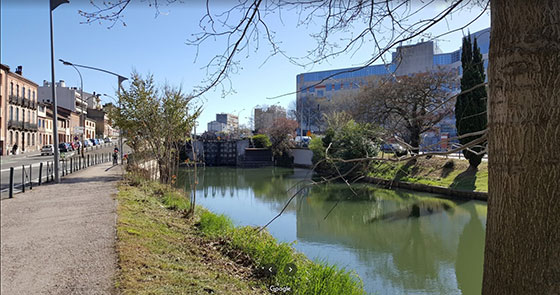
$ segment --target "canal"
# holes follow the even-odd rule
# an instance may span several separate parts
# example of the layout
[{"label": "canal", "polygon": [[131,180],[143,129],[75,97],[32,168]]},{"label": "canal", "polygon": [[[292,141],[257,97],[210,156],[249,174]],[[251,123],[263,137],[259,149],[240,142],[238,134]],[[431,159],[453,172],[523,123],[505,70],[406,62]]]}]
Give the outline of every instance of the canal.
[{"label": "canal", "polygon": [[[303,193],[292,202],[285,213],[268,227],[269,232],[282,242],[292,243],[296,249],[315,261],[324,261],[355,272],[363,281],[365,289],[369,294],[481,294],[483,254],[487,204],[478,201],[458,202],[437,198],[433,195],[400,190],[388,190],[361,184],[353,185],[352,191],[345,184],[336,183],[303,188]],[[228,215],[236,225],[262,226],[278,213],[293,193],[303,185],[310,176],[309,170],[272,167],[249,169],[242,169],[219,167],[200,168],[197,202],[214,212]],[[183,170],[180,179],[184,182],[187,171]]]}]

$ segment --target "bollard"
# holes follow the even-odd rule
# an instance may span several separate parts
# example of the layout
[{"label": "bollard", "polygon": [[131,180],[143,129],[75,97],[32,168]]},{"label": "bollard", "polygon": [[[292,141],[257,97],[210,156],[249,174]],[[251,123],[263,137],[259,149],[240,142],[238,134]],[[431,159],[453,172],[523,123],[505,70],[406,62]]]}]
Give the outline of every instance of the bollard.
[{"label": "bollard", "polygon": [[79,170],[83,169],[82,168],[82,165],[81,156],[79,159]]},{"label": "bollard", "polygon": [[29,187],[31,191],[33,186],[32,183],[32,165],[30,164],[29,180]]},{"label": "bollard", "polygon": [[90,156],[88,153],[87,158],[87,165],[88,167],[91,166],[90,163]]},{"label": "bollard", "polygon": [[40,186],[42,183],[42,177],[43,163],[41,162],[39,166],[39,176],[38,185]]},{"label": "bollard", "polygon": [[24,194],[25,190],[25,168],[23,164],[22,166],[22,191]]},{"label": "bollard", "polygon": [[70,173],[74,172],[73,171],[73,158],[70,158]]},{"label": "bollard", "polygon": [[95,154],[94,157],[94,165],[98,164],[97,163],[97,154]]},{"label": "bollard", "polygon": [[12,167],[10,167],[10,171],[9,188],[9,198],[13,198],[14,178],[14,168]]}]

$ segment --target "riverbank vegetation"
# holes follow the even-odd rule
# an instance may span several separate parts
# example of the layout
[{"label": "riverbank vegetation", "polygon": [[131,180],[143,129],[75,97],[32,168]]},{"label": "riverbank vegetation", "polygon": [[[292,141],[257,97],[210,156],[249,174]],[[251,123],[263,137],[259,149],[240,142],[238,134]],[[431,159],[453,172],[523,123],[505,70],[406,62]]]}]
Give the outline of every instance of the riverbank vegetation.
[{"label": "riverbank vegetation", "polygon": [[[293,294],[364,294],[362,283],[356,275],[331,265],[313,262],[295,251],[290,244],[278,242],[264,230],[260,232],[252,227],[235,227],[229,219],[222,215],[216,215],[203,208],[199,208],[193,218],[185,218],[190,205],[182,192],[173,189],[169,186],[129,174],[126,181],[119,186],[118,200],[117,247],[120,272],[116,279],[116,287],[124,294],[268,294],[267,290],[270,286],[289,287]],[[276,274],[268,276],[258,268],[268,264],[275,265],[278,270]],[[288,274],[283,271],[288,263],[294,263],[298,269],[294,274]]]},{"label": "riverbank vegetation", "polygon": [[482,162],[476,170],[469,166],[469,162],[465,159],[447,159],[443,157],[433,157],[429,158],[420,158],[405,162],[380,162],[373,166],[368,175],[368,176],[392,180],[446,187],[458,190],[484,192],[488,192],[488,162]]},{"label": "riverbank vegetation", "polygon": [[309,147],[313,152],[313,161],[316,170],[320,175],[339,176],[344,176],[348,178],[354,178],[362,176],[369,168],[371,161],[345,162],[340,160],[346,160],[373,157],[377,155],[379,151],[379,141],[380,129],[374,125],[369,123],[359,123],[355,121],[345,112],[334,112],[326,120],[327,128],[324,137],[316,137],[311,140]]}]

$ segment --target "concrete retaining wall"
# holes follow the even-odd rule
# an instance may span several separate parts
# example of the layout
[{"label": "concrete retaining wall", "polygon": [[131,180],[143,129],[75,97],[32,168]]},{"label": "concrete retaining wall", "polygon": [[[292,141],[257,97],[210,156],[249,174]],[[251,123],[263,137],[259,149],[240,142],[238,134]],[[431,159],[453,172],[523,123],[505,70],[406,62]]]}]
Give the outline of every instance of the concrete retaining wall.
[{"label": "concrete retaining wall", "polygon": [[293,156],[294,160],[294,166],[299,167],[312,168],[313,166],[312,160],[313,154],[312,150],[307,149],[303,149],[297,148],[299,149],[291,149],[291,155]]}]

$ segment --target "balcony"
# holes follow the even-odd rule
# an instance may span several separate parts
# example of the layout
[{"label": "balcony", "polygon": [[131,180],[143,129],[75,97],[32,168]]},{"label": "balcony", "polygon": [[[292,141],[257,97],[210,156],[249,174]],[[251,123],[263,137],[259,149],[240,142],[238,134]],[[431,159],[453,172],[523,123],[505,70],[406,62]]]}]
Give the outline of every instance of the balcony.
[{"label": "balcony", "polygon": [[30,123],[28,122],[24,122],[24,130],[33,131],[37,131],[37,124]]},{"label": "balcony", "polygon": [[9,95],[9,103],[14,104],[18,104],[18,97],[14,95]]},{"label": "balcony", "polygon": [[24,128],[24,123],[22,121],[10,120],[8,122],[8,128],[16,129],[21,130]]}]

